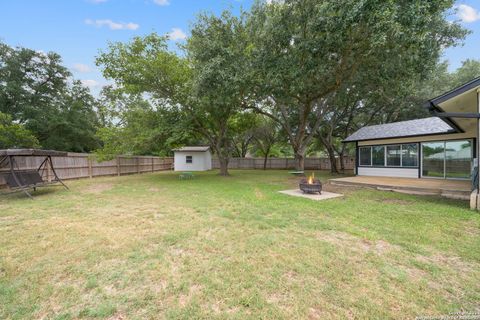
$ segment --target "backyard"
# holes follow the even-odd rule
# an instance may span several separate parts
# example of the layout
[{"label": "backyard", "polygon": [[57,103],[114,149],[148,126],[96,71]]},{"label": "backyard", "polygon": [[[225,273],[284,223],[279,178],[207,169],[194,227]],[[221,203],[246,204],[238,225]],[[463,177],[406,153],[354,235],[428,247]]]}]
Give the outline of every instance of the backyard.
[{"label": "backyard", "polygon": [[[318,202],[284,195],[277,191],[294,188],[298,180],[284,171],[246,171],[232,171],[232,177],[219,177],[216,172],[197,173],[194,180],[178,180],[178,174],[171,172],[67,181],[71,191],[50,188],[38,191],[33,202],[21,194],[0,198],[0,319],[36,318],[57,319],[90,318],[125,319],[155,318],[178,319],[279,319],[412,318],[416,316],[439,315],[462,311],[480,311],[480,215],[469,210],[467,202],[370,190],[327,186],[326,190],[343,193],[346,197]],[[324,182],[330,177],[325,173],[315,172]]]}]

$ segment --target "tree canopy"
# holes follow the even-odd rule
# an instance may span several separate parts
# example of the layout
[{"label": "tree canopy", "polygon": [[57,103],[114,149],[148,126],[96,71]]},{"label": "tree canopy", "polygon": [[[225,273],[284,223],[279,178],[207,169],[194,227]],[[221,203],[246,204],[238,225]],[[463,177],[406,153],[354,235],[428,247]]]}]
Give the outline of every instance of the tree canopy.
[{"label": "tree canopy", "polygon": [[[38,142],[38,146],[44,148],[80,152],[90,152],[101,146],[94,135],[98,127],[95,100],[90,93],[80,82],[73,80],[67,68],[62,65],[61,57],[54,52],[44,53],[21,47],[13,48],[0,42],[0,112],[7,114],[16,123],[21,124],[23,128],[28,129]],[[12,146],[18,145],[13,140]]]},{"label": "tree canopy", "polygon": [[[443,49],[455,44],[465,36],[466,32],[457,24],[446,21],[445,12],[453,6],[453,1],[391,1],[369,0],[360,1],[314,0],[286,0],[279,2],[257,1],[252,10],[249,26],[252,43],[252,73],[255,77],[254,89],[257,99],[265,102],[256,106],[256,110],[270,117],[283,127],[298,160],[297,169],[303,169],[303,159],[308,146],[327,115],[336,111],[331,100],[343,90],[349,90],[344,84],[353,81],[358,89],[365,84],[355,79],[367,79],[367,89],[375,82],[377,91],[391,87],[399,88],[407,82],[425,78],[436,65]],[[368,90],[360,90],[366,94]]]},{"label": "tree canopy", "polygon": [[250,10],[236,15],[227,10],[217,15],[208,13],[199,14],[191,26],[190,35],[176,50],[171,47],[168,37],[155,33],[135,37],[127,42],[114,42],[98,55],[96,62],[106,78],[114,82],[113,86],[104,88],[98,97],[93,97],[87,88],[73,78],[57,53],[43,53],[21,47],[13,48],[0,42],[0,115],[4,146],[37,146],[45,148],[81,152],[95,151],[102,158],[111,158],[119,154],[142,155],[170,155],[173,148],[186,144],[206,144],[212,148],[221,165],[220,173],[227,176],[230,157],[252,154],[264,156],[287,154],[296,156],[298,170],[303,169],[303,160],[308,152],[328,154],[335,172],[336,157],[344,157],[349,148],[340,141],[361,126],[428,116],[420,106],[423,101],[480,75],[480,62],[468,59],[456,72],[449,72],[447,63],[438,62],[444,49],[459,44],[468,32],[457,23],[448,21],[447,16],[454,4],[453,0],[424,1],[342,0],[301,0],[265,1],[257,0]]}]

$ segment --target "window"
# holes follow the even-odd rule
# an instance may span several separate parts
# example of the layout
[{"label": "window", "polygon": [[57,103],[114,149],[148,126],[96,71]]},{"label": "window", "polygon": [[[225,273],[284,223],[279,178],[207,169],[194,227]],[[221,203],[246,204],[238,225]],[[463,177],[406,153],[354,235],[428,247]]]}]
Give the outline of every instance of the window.
[{"label": "window", "polygon": [[473,155],[472,142],[471,140],[457,140],[455,141],[450,141],[430,142],[422,143],[422,152],[423,156],[422,163],[422,175],[425,177],[430,177],[448,179],[469,179],[471,176],[471,167]]},{"label": "window", "polygon": [[391,146],[387,146],[387,166],[401,166],[401,146],[399,145],[395,145]]},{"label": "window", "polygon": [[193,156],[186,156],[186,163],[189,164],[193,163]]},{"label": "window", "polygon": [[469,179],[471,176],[472,150],[472,145],[471,141],[447,141],[445,145],[445,170],[446,178],[457,179]]},{"label": "window", "polygon": [[418,165],[418,145],[416,144],[405,144],[401,146],[402,148],[402,166],[405,167],[417,167]]},{"label": "window", "polygon": [[359,165],[362,166],[389,167],[396,167],[417,168],[419,164],[418,156],[419,156],[418,143],[411,143],[409,144],[387,145],[369,146],[359,147]]},{"label": "window", "polygon": [[360,147],[359,150],[359,164],[363,166],[371,166],[372,164],[372,151],[371,147]]},{"label": "window", "polygon": [[376,146],[372,147],[372,162],[373,166],[384,166],[385,164],[385,147],[383,146]]}]

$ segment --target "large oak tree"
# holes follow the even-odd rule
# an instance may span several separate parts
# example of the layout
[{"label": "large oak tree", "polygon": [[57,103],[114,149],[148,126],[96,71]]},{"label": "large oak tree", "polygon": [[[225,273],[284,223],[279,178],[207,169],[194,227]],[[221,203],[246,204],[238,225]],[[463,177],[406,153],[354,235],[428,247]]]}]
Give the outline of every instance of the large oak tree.
[{"label": "large oak tree", "polygon": [[[251,78],[255,80],[252,90],[260,102],[254,107],[257,111],[266,115],[279,123],[287,134],[297,160],[297,169],[303,170],[305,152],[325,118],[336,106],[330,102],[346,82],[356,77],[360,73],[368,75],[370,84],[378,80],[391,77],[389,83],[395,83],[395,78],[418,77],[432,69],[443,49],[454,44],[466,34],[458,24],[446,21],[446,13],[454,4],[453,0],[426,1],[420,0],[405,1],[363,0],[286,0],[269,2],[259,1],[253,7],[249,23],[251,42]],[[393,67],[396,72],[390,73]]]}]

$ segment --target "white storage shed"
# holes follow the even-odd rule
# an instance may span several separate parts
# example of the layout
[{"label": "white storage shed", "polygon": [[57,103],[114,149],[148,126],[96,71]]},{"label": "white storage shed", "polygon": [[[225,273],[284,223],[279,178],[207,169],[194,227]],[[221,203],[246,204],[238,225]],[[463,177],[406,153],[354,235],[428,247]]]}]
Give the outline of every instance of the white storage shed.
[{"label": "white storage shed", "polygon": [[206,171],[212,169],[212,158],[211,154],[210,147],[206,146],[188,146],[177,149],[174,149],[174,171]]}]

